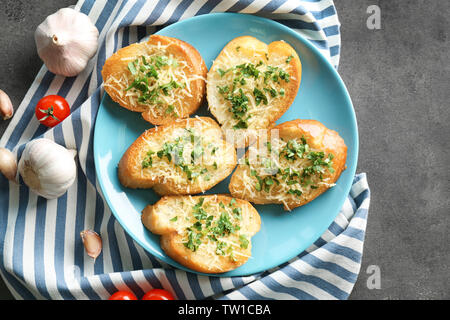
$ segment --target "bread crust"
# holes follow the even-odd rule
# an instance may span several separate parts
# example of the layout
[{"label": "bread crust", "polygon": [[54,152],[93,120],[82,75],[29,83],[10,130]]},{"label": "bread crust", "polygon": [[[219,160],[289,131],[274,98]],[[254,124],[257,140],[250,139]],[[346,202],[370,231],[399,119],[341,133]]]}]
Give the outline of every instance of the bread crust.
[{"label": "bread crust", "polygon": [[[346,168],[347,148],[344,141],[336,131],[326,128],[321,122],[314,120],[301,120],[297,119],[277,125],[273,129],[278,131],[279,137],[287,140],[304,137],[311,148],[324,151],[325,155],[332,153],[334,157],[332,161],[333,173],[328,172],[323,176],[329,179],[329,183],[335,183],[345,168]],[[287,197],[281,201],[274,201],[266,198],[266,193],[262,191],[256,192],[253,196],[246,192],[246,187],[243,178],[245,170],[249,170],[247,165],[239,164],[232,176],[230,181],[229,188],[231,195],[238,198],[244,199],[256,204],[264,204],[275,203],[284,205],[285,210],[289,210],[306,204],[313,200],[331,187],[325,184],[320,185],[317,189],[309,189],[309,193],[303,194],[300,198],[292,197]],[[248,150],[245,157],[250,155]],[[268,137],[270,138],[271,134],[269,130]],[[255,187],[251,184],[250,189]]]},{"label": "bread crust", "polygon": [[158,35],[151,35],[148,41],[143,43],[136,43],[120,49],[106,60],[101,73],[105,84],[111,76],[121,78],[122,75],[126,77],[130,76],[130,72],[128,68],[129,61],[149,53],[149,46],[155,46],[159,44],[163,46],[168,46],[165,50],[168,54],[172,54],[176,59],[187,63],[186,74],[192,76],[196,76],[196,79],[190,81],[191,96],[183,94],[182,105],[177,102],[174,103],[174,107],[179,111],[179,115],[167,114],[165,113],[156,115],[151,111],[157,107],[155,105],[138,103],[134,105],[120,98],[124,92],[119,85],[113,83],[104,86],[105,90],[113,101],[117,102],[121,106],[129,110],[136,112],[140,112],[145,120],[156,125],[162,125],[167,124],[177,119],[189,117],[197,110],[204,100],[206,87],[205,81],[207,72],[207,68],[203,59],[198,51],[191,45],[181,40],[170,37]]},{"label": "bread crust", "polygon": [[[228,131],[227,135],[232,136],[235,141],[235,145],[239,147],[245,147],[252,143],[255,139],[257,134],[256,130],[272,128],[275,123],[288,109],[292,105],[300,87],[302,68],[300,58],[294,49],[287,43],[283,41],[275,41],[267,45],[267,44],[251,36],[241,36],[230,41],[222,50],[214,62],[207,75],[207,98],[210,110],[224,130]],[[288,57],[290,62],[286,64],[287,71],[291,80],[287,83],[280,81],[284,90],[284,96],[276,99],[271,103],[271,109],[252,117],[260,117],[263,124],[251,125],[246,129],[234,129],[228,125],[233,116],[231,112],[225,113],[221,110],[224,108],[229,109],[229,103],[222,101],[220,95],[217,91],[217,82],[220,77],[216,74],[220,66],[226,64],[226,60],[231,56],[241,62],[246,61],[252,57],[257,57],[255,61],[262,61],[268,65],[281,63],[279,61],[287,61]],[[260,87],[259,90],[263,91],[264,88]],[[237,61],[235,65],[240,64]]]},{"label": "bread crust", "polygon": [[[119,180],[123,186],[130,188],[152,188],[159,195],[172,195],[195,194],[206,191],[214,186],[227,177],[232,172],[236,165],[236,151],[233,146],[222,139],[222,132],[216,122],[212,119],[208,117],[197,117],[177,120],[167,125],[152,128],[147,130],[129,147],[120,160],[118,167],[118,174]],[[140,172],[141,164],[143,155],[148,151],[149,147],[148,141],[152,141],[156,146],[161,146],[166,142],[170,141],[173,134],[178,128],[186,129],[191,128],[201,131],[201,135],[215,141],[218,147],[217,154],[222,156],[218,157],[217,170],[211,171],[211,179],[202,183],[194,182],[190,183],[184,174],[180,172],[181,181],[175,181],[163,175],[157,176],[153,176],[147,172]],[[173,170],[178,170],[172,163]]]},{"label": "bread crust", "polygon": [[206,195],[193,197],[187,196],[167,196],[163,197],[153,205],[149,205],[143,210],[141,218],[142,222],[147,229],[155,234],[160,235],[160,244],[165,253],[174,260],[190,269],[204,273],[223,273],[234,269],[244,264],[248,259],[251,254],[251,238],[260,230],[261,220],[259,215],[255,208],[247,201],[236,198],[234,206],[242,209],[242,216],[241,231],[248,236],[249,242],[247,248],[236,248],[243,255],[235,254],[235,261],[223,256],[217,256],[213,265],[211,253],[206,253],[201,246],[194,252],[186,247],[183,243],[183,235],[178,232],[179,231],[170,224],[167,216],[168,208],[172,208],[171,212],[176,211],[176,203],[184,200],[197,202],[199,198],[204,198],[206,202],[210,201],[217,204],[221,202],[227,207],[233,198],[228,195]]}]

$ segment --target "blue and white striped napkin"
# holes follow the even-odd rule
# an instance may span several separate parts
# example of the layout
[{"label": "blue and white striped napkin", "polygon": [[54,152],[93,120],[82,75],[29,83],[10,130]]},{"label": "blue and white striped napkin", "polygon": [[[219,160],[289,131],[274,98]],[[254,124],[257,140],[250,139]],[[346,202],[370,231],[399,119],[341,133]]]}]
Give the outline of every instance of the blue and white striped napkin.
[{"label": "blue and white striped napkin", "polygon": [[[347,299],[359,274],[369,202],[369,191],[365,174],[357,175],[350,193],[340,213],[326,232],[308,249],[292,260],[272,270],[252,276],[226,278],[208,277],[178,270],[154,258],[129,237],[114,218],[101,193],[96,179],[93,155],[93,126],[102,94],[100,70],[106,58],[118,49],[135,42],[165,25],[196,15],[225,11],[260,15],[280,22],[292,28],[308,39],[337,67],[339,60],[340,38],[337,14],[332,0],[200,0],[196,1],[178,0],[143,1],[133,0],[112,0],[108,1],[80,0],[74,8],[89,16],[100,32],[98,53],[78,77],[68,78],[53,75],[43,66],[0,140],[0,145],[14,151],[20,157],[26,143],[32,139],[43,136],[69,148],[78,149],[78,178],[66,194],[56,200],[47,200],[34,194],[23,184],[17,185],[0,176],[0,273],[14,297],[18,299],[105,299],[118,290],[131,290],[139,297],[152,288],[164,288],[180,299],[201,299],[206,297],[228,299]],[[50,131],[34,118],[34,108],[39,99],[48,94],[57,94],[66,98],[71,106],[71,116]],[[101,234],[103,241],[103,252],[95,261],[86,255],[80,237],[80,231],[91,228]]]}]

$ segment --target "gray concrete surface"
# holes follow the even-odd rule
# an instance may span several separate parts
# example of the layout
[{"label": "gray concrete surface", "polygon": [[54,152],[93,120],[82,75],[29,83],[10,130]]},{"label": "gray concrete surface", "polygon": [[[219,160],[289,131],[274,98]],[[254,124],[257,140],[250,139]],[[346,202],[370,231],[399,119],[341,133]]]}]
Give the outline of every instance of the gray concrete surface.
[{"label": "gray concrete surface", "polygon": [[[450,191],[449,149],[450,145],[450,54],[449,29],[450,3],[446,1],[411,0],[407,2],[396,0],[335,0],[342,27],[342,50],[339,71],[350,92],[357,114],[360,136],[360,155],[357,172],[367,172],[372,194],[361,272],[350,299],[450,299],[450,257],[448,229],[449,225]],[[15,106],[19,104],[42,64],[35,52],[33,33],[38,24],[48,15],[60,8],[77,2],[69,0],[43,0],[39,1],[3,0],[0,15],[0,88],[8,92]],[[366,27],[367,7],[376,4],[381,8],[381,30],[370,30]],[[380,289],[369,289],[367,283],[371,274],[366,271],[373,265],[378,266],[381,273]],[[8,290],[0,279],[0,299],[13,299]],[[7,122],[0,122],[0,134],[4,132]]]}]

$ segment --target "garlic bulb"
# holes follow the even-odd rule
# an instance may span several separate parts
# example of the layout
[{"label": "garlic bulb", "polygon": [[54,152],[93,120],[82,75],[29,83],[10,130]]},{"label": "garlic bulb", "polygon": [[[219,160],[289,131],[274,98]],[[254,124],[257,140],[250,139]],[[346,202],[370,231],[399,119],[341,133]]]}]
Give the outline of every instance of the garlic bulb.
[{"label": "garlic bulb", "polygon": [[39,195],[48,199],[54,199],[64,194],[68,188],[72,185],[76,177],[76,164],[74,158],[76,154],[76,150],[69,150],[48,139],[40,138],[27,143],[20,159],[18,167],[19,172],[27,186],[33,191]]},{"label": "garlic bulb", "polygon": [[38,26],[35,32],[35,38],[38,54],[50,71],[56,74],[70,77],[79,74],[86,66],[89,60],[93,57],[97,50],[99,32],[88,16],[76,10],[69,8],[64,8],[59,10],[55,13],[47,17],[45,21]]},{"label": "garlic bulb", "polygon": [[0,89],[0,115],[3,119],[4,120],[10,119],[13,115],[14,110],[13,107],[12,103],[9,97],[4,91]]}]

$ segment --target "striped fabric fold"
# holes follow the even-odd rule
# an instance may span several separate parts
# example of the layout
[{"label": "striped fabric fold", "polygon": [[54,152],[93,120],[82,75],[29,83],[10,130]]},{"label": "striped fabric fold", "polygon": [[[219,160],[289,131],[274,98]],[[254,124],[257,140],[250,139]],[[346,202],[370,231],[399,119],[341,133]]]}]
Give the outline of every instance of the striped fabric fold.
[{"label": "striped fabric fold", "polygon": [[[27,142],[38,137],[51,139],[64,146],[78,150],[78,177],[66,194],[55,200],[47,200],[34,194],[22,183],[18,185],[0,177],[0,273],[15,299],[105,299],[118,290],[131,290],[139,297],[151,288],[165,288],[181,299],[347,299],[359,274],[370,195],[365,173],[357,175],[350,193],[341,211],[331,226],[310,248],[285,264],[263,273],[245,277],[222,278],[201,276],[175,269],[152,256],[131,239],[115,219],[104,199],[96,179],[93,155],[93,127],[103,91],[100,71],[107,57],[120,48],[135,42],[167,25],[193,16],[215,12],[237,12],[256,15],[272,19],[286,25],[310,40],[337,69],[339,61],[340,43],[339,23],[334,5],[332,0],[200,0],[196,1],[178,0],[143,1],[139,0],[80,0],[74,8],[89,16],[100,32],[98,53],[77,77],[69,78],[53,75],[43,65],[0,140],[0,146],[10,149],[20,157]],[[55,94],[65,97],[71,106],[71,115],[60,124],[50,130],[37,122],[34,116],[35,105],[44,95]],[[103,252],[94,262],[85,253],[79,235],[83,229],[94,229],[102,235]]]}]

